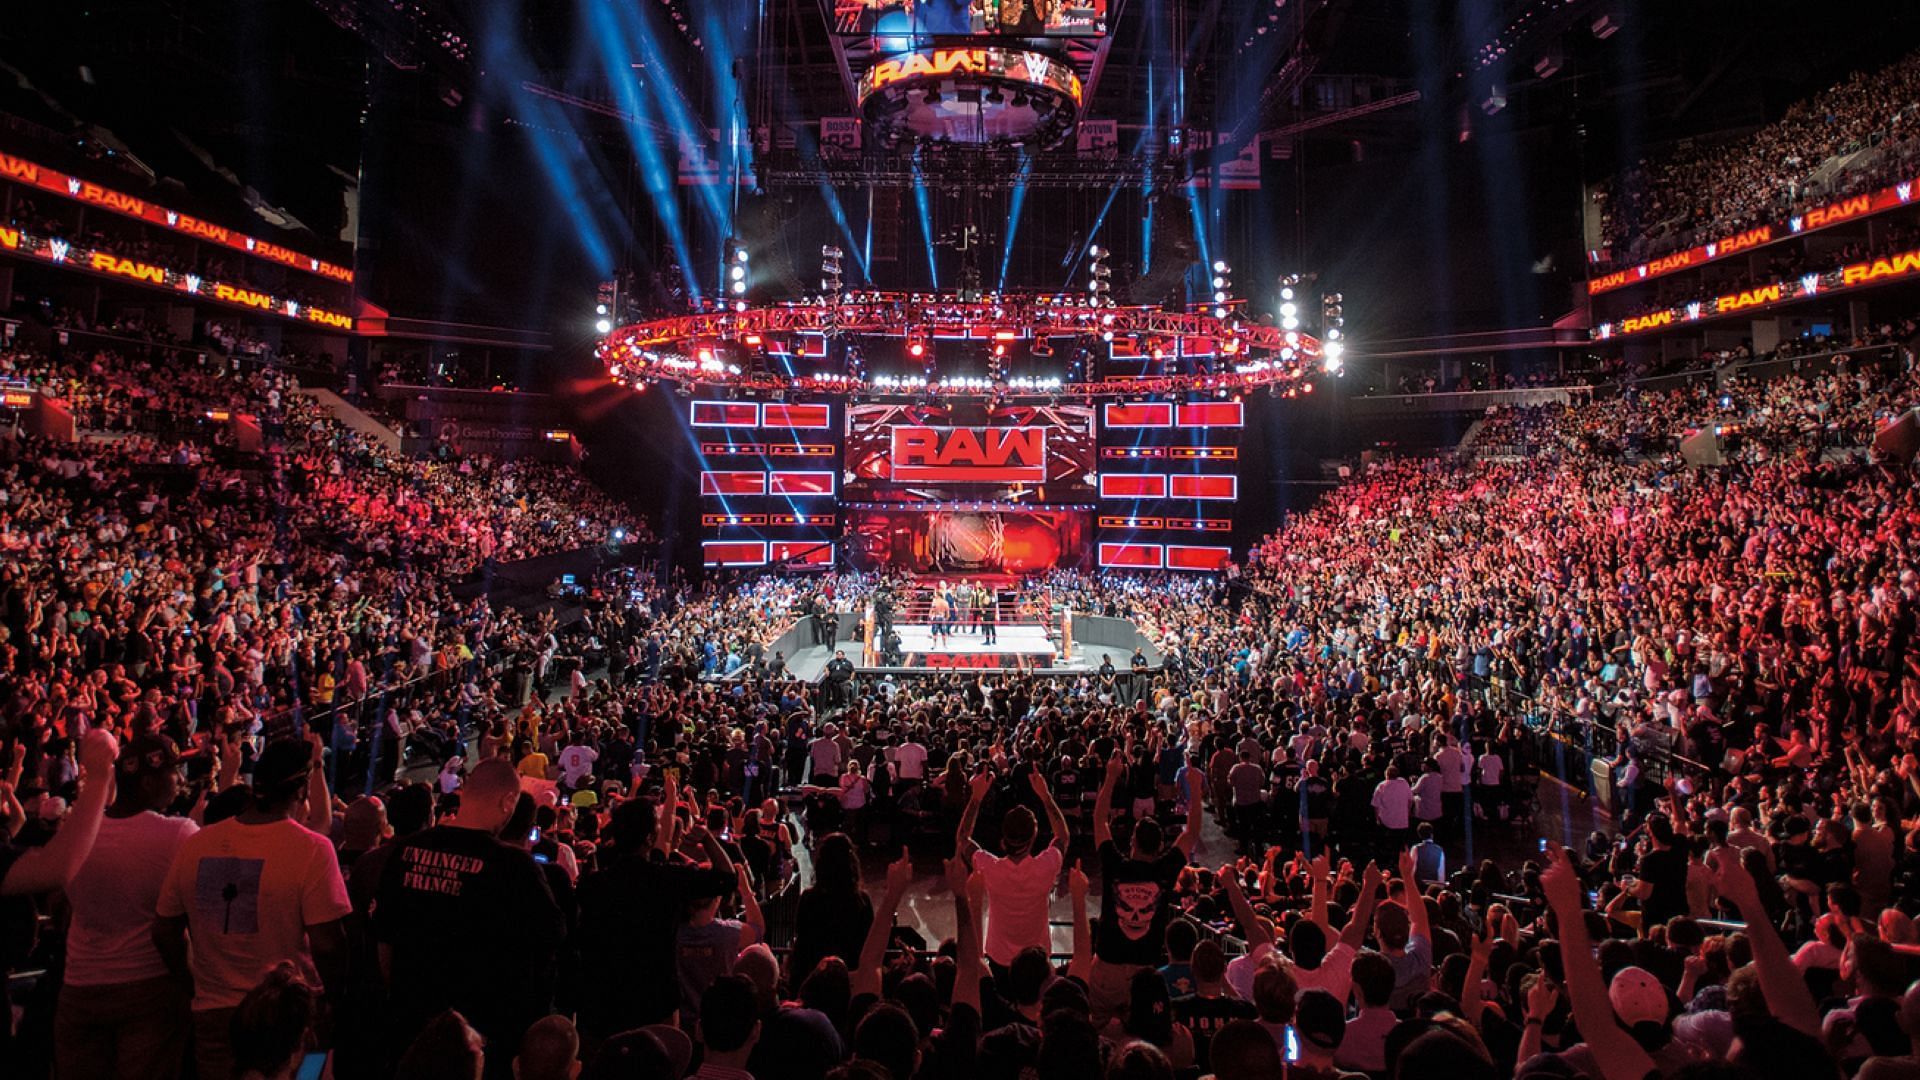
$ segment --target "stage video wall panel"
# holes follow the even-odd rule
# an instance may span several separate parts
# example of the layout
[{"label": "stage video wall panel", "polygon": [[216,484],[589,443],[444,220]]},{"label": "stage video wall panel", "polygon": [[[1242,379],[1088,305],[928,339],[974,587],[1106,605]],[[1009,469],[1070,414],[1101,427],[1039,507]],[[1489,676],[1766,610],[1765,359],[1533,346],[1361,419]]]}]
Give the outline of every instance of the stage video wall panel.
[{"label": "stage video wall panel", "polygon": [[768,565],[793,570],[832,568],[842,519],[838,500],[840,464],[839,434],[835,425],[837,404],[828,402],[774,402],[692,400],[685,415],[705,462],[699,477],[702,554],[705,565],[718,568]]},{"label": "stage video wall panel", "polygon": [[[1234,531],[1234,512],[1239,499],[1240,437],[1247,418],[1245,402],[1232,398],[1183,401],[1110,402],[1103,407],[1098,458],[1102,469],[1098,479],[1100,566],[1216,572],[1231,560],[1231,548],[1219,542]],[[1208,543],[1193,543],[1200,535],[1207,535]]]}]

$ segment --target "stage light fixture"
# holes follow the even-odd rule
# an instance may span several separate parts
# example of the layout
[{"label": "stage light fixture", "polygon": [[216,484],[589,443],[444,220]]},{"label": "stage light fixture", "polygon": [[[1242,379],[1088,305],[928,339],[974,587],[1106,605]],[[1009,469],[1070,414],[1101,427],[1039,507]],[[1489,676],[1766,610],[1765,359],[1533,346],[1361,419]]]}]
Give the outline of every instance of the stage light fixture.
[{"label": "stage light fixture", "polygon": [[842,249],[830,244],[821,247],[821,290],[830,296],[837,296],[842,290],[842,260],[844,256]]},{"label": "stage light fixture", "polygon": [[1099,244],[1091,244],[1086,251],[1089,259],[1088,302],[1090,307],[1101,308],[1112,306],[1111,291],[1111,271],[1107,264],[1111,254],[1109,250]]},{"label": "stage light fixture", "polygon": [[1331,346],[1339,345],[1339,341],[1344,335],[1344,313],[1343,294],[1336,292],[1329,292],[1322,296],[1322,335]]},{"label": "stage light fixture", "polygon": [[595,328],[597,332],[604,335],[610,333],[613,329],[613,325],[610,319],[603,317],[597,320],[595,324]]},{"label": "stage light fixture", "polygon": [[1230,302],[1232,290],[1231,267],[1225,260],[1216,260],[1212,265],[1213,275],[1211,279],[1212,298],[1215,305],[1214,314],[1217,319],[1226,317],[1226,307]]},{"label": "stage light fixture", "polygon": [[734,237],[727,237],[723,247],[723,259],[727,268],[723,278],[723,283],[726,290],[736,297],[743,296],[748,291],[749,279],[750,253],[742,241]]}]

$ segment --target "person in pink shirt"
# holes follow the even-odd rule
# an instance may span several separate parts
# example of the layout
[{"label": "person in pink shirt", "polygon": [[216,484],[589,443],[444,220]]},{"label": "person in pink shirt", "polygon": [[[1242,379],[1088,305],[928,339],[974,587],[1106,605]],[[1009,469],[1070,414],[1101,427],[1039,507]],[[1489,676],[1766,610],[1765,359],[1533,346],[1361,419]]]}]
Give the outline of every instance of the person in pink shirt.
[{"label": "person in pink shirt", "polygon": [[991,770],[983,770],[971,780],[971,795],[957,832],[956,853],[984,878],[988,902],[984,954],[1002,973],[1012,965],[1015,956],[1025,947],[1049,947],[1049,904],[1062,867],[1068,826],[1041,772],[1028,770],[1028,783],[1047,816],[1051,835],[1049,844],[1037,854],[1031,851],[1037,835],[1037,819],[1030,808],[1016,804],[1005,812],[1001,826],[1002,856],[979,848],[972,836],[982,803],[996,779]]}]

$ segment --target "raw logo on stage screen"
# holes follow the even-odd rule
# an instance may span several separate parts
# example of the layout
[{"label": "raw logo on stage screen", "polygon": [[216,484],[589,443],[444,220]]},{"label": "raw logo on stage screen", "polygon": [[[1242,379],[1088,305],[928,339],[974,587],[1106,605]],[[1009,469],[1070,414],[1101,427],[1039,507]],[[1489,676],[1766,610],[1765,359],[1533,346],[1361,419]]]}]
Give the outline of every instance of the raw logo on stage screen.
[{"label": "raw logo on stage screen", "polygon": [[1036,504],[1087,503],[1094,497],[1096,435],[1092,407],[1076,405],[1014,405],[890,403],[848,406],[843,501],[850,502],[944,503],[958,501]]}]

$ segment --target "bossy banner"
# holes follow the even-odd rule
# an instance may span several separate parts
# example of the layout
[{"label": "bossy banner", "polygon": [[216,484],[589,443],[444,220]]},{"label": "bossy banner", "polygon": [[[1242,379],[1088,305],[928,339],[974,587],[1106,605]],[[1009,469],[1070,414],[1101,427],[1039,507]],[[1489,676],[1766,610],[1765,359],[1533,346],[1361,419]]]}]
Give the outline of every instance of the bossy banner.
[{"label": "bossy banner", "polygon": [[943,427],[896,425],[891,428],[891,476],[894,481],[1001,482],[1045,482],[1047,478],[1046,426],[997,427]]}]

